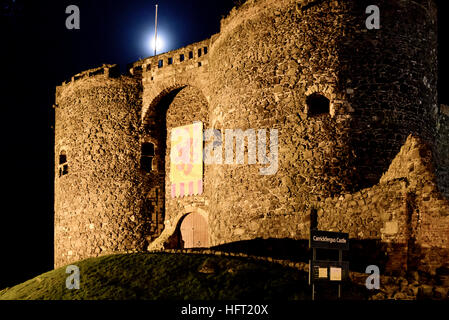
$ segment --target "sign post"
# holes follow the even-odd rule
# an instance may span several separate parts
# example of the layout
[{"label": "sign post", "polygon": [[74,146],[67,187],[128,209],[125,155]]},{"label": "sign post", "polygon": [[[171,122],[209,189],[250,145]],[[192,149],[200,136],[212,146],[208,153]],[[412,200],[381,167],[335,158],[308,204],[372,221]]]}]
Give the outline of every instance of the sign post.
[{"label": "sign post", "polygon": [[[312,260],[309,260],[309,285],[312,284],[312,300],[315,300],[315,283],[322,282],[338,282],[338,298],[341,299],[341,282],[347,279],[349,275],[349,264],[347,261],[343,261],[343,250],[349,250],[349,234],[345,233],[330,232],[317,230],[311,230],[309,242],[309,246],[312,250]],[[338,261],[321,260],[317,260],[316,249],[339,250],[339,256]]]}]

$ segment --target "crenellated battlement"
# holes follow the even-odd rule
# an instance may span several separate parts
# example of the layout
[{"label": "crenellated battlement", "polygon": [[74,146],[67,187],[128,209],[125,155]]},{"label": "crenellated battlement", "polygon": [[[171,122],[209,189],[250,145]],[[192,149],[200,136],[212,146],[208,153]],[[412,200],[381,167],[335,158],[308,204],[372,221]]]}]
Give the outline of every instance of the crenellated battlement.
[{"label": "crenellated battlement", "polygon": [[174,71],[181,72],[188,70],[205,66],[209,64],[209,53],[211,44],[217,35],[216,35],[208,39],[188,45],[188,46],[151,57],[143,59],[128,65],[128,73],[136,77],[142,77],[145,75],[146,78],[150,77],[153,81],[159,78],[160,75],[163,75]]},{"label": "crenellated battlement", "polygon": [[120,76],[120,72],[119,67],[117,64],[103,64],[102,66],[95,68],[90,69],[79,73],[71,77],[71,79],[67,81],[65,81],[60,85],[63,86],[68,85],[69,83],[77,81],[81,79],[84,79],[97,76],[102,76],[106,78],[115,78],[119,76]]}]

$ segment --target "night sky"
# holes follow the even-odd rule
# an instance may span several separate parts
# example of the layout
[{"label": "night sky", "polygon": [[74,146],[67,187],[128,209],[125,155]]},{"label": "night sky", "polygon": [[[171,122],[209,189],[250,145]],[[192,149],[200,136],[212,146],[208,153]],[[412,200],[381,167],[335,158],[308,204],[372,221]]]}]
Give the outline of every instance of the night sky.
[{"label": "night sky", "polygon": [[[191,43],[209,38],[213,34],[219,32],[220,19],[232,9],[237,0],[158,0],[104,0],[72,1],[0,0],[0,42],[2,61],[1,76],[2,138],[2,167],[5,173],[3,182],[0,227],[0,289],[20,283],[53,268],[53,121],[53,110],[55,87],[75,74],[106,63],[119,64],[124,72],[127,64],[152,55],[149,45],[154,31],[154,4],[159,3],[159,31],[165,42],[164,52],[179,48]],[[73,4],[80,8],[81,18],[81,30],[66,30],[65,21],[68,16],[65,12],[66,7]],[[449,52],[440,47],[440,88],[445,87],[449,77]],[[448,30],[444,10],[440,10],[440,43],[445,44],[444,32]],[[449,104],[449,90],[440,90],[441,103]]]}]

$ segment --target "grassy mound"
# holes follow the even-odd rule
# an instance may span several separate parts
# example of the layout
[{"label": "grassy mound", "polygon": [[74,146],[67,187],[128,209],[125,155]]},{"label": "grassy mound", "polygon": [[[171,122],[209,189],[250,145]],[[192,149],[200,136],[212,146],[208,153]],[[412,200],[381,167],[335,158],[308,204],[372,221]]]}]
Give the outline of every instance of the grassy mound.
[{"label": "grassy mound", "polygon": [[113,255],[88,259],[74,264],[80,268],[80,289],[70,290],[66,288],[66,280],[68,276],[65,267],[45,273],[35,278],[13,287],[0,291],[0,300],[21,300],[25,299],[38,300],[182,300],[238,300],[245,299],[282,300],[305,300],[310,299],[310,288],[307,282],[307,273],[270,263],[255,262],[238,258],[196,255],[167,254],[163,253],[153,254],[139,254]]}]

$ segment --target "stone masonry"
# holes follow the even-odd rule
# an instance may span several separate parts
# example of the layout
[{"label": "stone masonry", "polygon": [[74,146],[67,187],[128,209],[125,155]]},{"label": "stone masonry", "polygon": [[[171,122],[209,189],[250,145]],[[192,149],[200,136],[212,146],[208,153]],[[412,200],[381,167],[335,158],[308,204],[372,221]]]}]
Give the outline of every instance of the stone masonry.
[{"label": "stone masonry", "polygon": [[[433,0],[400,0],[353,1],[331,0],[304,1],[288,0],[248,0],[222,20],[220,32],[204,41],[131,64],[127,75],[118,75],[116,65],[107,65],[78,74],[56,90],[55,170],[55,267],[85,258],[116,251],[176,248],[180,225],[188,214],[198,212],[208,221],[210,246],[255,239],[308,239],[313,213],[317,215],[317,227],[322,230],[348,232],[353,243],[374,243],[377,249],[364,259],[367,264],[379,264],[387,274],[419,271],[433,274],[449,263],[449,107],[437,103],[437,7]],[[279,162],[276,174],[264,176],[259,173],[264,164],[242,164],[213,164],[204,166],[204,191],[203,195],[171,199],[169,185],[171,128],[202,121],[205,129],[279,130]],[[374,3],[381,8],[381,30],[367,30],[365,8]],[[149,143],[155,148],[150,171],[142,169],[143,145]]]}]

